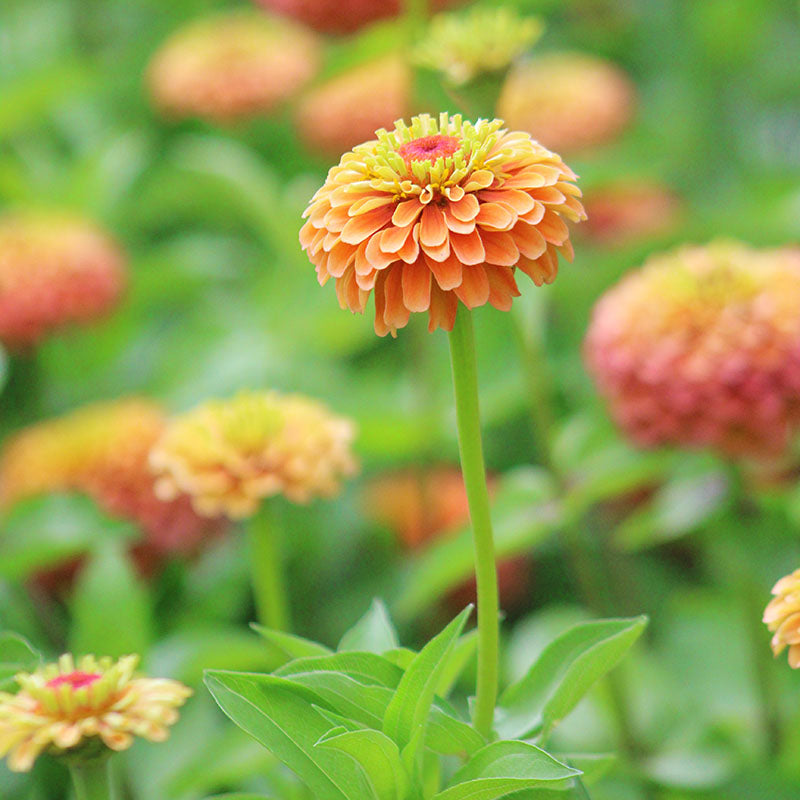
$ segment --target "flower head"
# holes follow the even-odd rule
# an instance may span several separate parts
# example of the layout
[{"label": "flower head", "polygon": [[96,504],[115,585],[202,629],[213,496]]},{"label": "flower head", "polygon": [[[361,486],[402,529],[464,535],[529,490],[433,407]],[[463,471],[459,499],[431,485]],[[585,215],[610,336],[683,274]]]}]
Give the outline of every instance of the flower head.
[{"label": "flower head", "polygon": [[742,244],[719,242],[703,247],[690,246],[652,257],[643,268],[626,277],[597,303],[585,343],[586,361],[619,424],[637,442],[647,445],[666,443],[715,449],[725,454],[769,458],[782,455],[800,419],[800,250],[757,250]]},{"label": "flower head", "polygon": [[763,621],[774,635],[771,641],[771,647],[776,657],[785,649],[789,647],[788,658],[790,667],[794,669],[800,668],[800,569],[778,580],[772,590],[774,597],[766,607],[763,617]]},{"label": "flower head", "polygon": [[53,330],[71,323],[83,323],[103,315],[116,305],[125,283],[124,259],[117,245],[104,233],[89,222],[68,217],[40,214],[8,214],[0,218],[0,342],[13,349],[23,348],[34,345]]},{"label": "flower head", "polygon": [[73,754],[94,739],[110,750],[119,751],[129,748],[135,735],[158,743],[168,737],[168,728],[178,720],[177,710],[191,694],[191,690],[174,680],[133,677],[140,657],[133,655],[118,660],[85,656],[76,663],[71,655],[64,655],[59,660],[32,673],[20,673],[15,677],[20,689],[16,694],[0,692],[0,757],[8,756],[8,767],[15,772],[28,772],[43,750],[58,755]]},{"label": "flower head", "polygon": [[331,496],[338,491],[341,478],[355,472],[356,464],[350,448],[355,429],[350,421],[333,415],[320,403],[298,395],[283,396],[275,392],[243,392],[232,399],[210,401],[174,419],[151,452],[150,463],[158,477],[156,491],[165,501],[188,492],[198,513],[206,515],[225,514],[233,519],[253,515],[264,498],[282,493],[292,501],[303,503],[316,496]]},{"label": "flower head", "polygon": [[615,65],[591,56],[575,53],[556,53],[541,56],[515,67],[509,75],[498,102],[498,111],[511,126],[528,131],[545,145],[560,151],[570,152],[604,144],[614,140],[627,126],[633,114],[634,92],[630,79]]},{"label": "flower head", "polygon": [[[381,19],[397,16],[401,9],[401,0],[255,0],[261,5],[269,10],[291,17],[321,32],[339,34],[350,33]],[[440,8],[452,3],[452,0],[435,0],[433,5]]]},{"label": "flower head", "polygon": [[199,116],[223,121],[266,113],[291,96],[316,73],[320,60],[320,45],[312,34],[288,22],[275,20],[259,13],[235,12],[201,19],[173,34],[155,55],[148,69],[148,81],[155,104],[166,112],[178,117]]},{"label": "flower head", "polygon": [[528,134],[504,130],[500,120],[465,123],[460,116],[441,115],[438,121],[427,115],[413,118],[410,126],[398,120],[393,131],[379,130],[376,138],[345,154],[310,203],[299,239],[316,268],[320,285],[334,277],[340,306],[362,313],[371,292],[375,294],[375,331],[382,336],[407,325],[411,311],[429,312],[429,329],[452,329],[459,301],[470,308],[490,303],[501,311],[510,309],[513,298],[519,295],[514,272],[518,267],[539,285],[551,282],[556,276],[559,252],[571,259],[572,251],[565,218],[576,221],[584,218],[574,174],[558,156],[533,141]]},{"label": "flower head", "polygon": [[584,202],[588,217],[586,225],[582,227],[582,233],[597,244],[610,247],[622,245],[640,239],[665,233],[675,225],[681,215],[681,205],[677,196],[661,183],[648,181],[625,181],[597,187],[586,192]]},{"label": "flower head", "polygon": [[428,34],[415,50],[415,61],[421,65],[442,72],[451,84],[458,85],[466,83],[485,73],[498,73],[509,67],[514,60],[539,39],[543,31],[543,25],[538,18],[519,16],[513,9],[477,7],[464,14],[439,14],[431,21]]},{"label": "flower head", "polygon": [[166,419],[163,411],[156,403],[141,399],[127,399],[89,405],[58,418],[36,424],[11,437],[0,455],[0,508],[7,508],[19,500],[46,492],[79,491],[93,498],[105,512],[138,523],[145,537],[137,546],[137,552],[148,564],[154,558],[173,552],[190,553],[215,530],[215,526],[194,513],[188,497],[178,495],[165,502],[154,493],[154,478],[148,468],[149,450],[164,430]]},{"label": "flower head", "polygon": [[372,137],[378,128],[391,126],[395,120],[408,114],[411,102],[412,73],[410,67],[401,57],[393,55],[356,66],[311,89],[301,98],[296,111],[296,123],[299,136],[306,146],[327,156],[335,156]]}]

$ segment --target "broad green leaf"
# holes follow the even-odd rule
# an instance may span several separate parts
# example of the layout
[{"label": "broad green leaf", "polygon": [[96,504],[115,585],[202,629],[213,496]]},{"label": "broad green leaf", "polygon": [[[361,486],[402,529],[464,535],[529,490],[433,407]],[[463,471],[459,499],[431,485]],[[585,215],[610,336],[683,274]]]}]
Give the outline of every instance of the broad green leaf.
[{"label": "broad green leaf", "polygon": [[367,613],[348,631],[344,634],[338,646],[337,651],[366,651],[381,654],[398,647],[399,643],[396,631],[392,623],[385,605],[381,600],[376,598],[372,603]]},{"label": "broad green leaf", "polygon": [[82,554],[109,540],[121,540],[133,537],[135,533],[133,526],[128,523],[106,517],[88,497],[75,494],[49,494],[28,499],[15,504],[9,513],[0,520],[0,577],[22,580],[37,570],[57,565]]},{"label": "broad green leaf", "polygon": [[327,734],[317,743],[318,747],[332,748],[337,749],[353,758],[363,771],[375,795],[378,800],[403,800],[408,789],[409,779],[401,760],[397,745],[385,735],[376,730],[367,730],[349,731],[338,729],[336,735]]},{"label": "broad green leaf", "polygon": [[506,689],[500,698],[495,727],[501,737],[510,739],[526,737],[542,731],[547,731],[573,709],[595,682],[614,667],[643,632],[648,620],[644,616],[630,619],[615,619],[594,621],[578,624],[559,636],[547,647],[522,679]]},{"label": "broad green leaf", "polygon": [[206,799],[209,800],[271,800],[265,795],[259,795],[248,793],[235,793],[231,794],[217,795]]},{"label": "broad green leaf", "polygon": [[9,691],[14,687],[14,676],[19,672],[29,672],[36,668],[40,660],[40,656],[24,638],[14,633],[6,632],[0,634],[0,690]]},{"label": "broad green leaf", "polygon": [[72,619],[70,641],[72,652],[102,654],[116,657],[133,653],[146,653],[150,641],[152,624],[150,602],[147,590],[137,575],[123,544],[109,542],[88,559],[78,577],[71,605]]},{"label": "broad green leaf", "polygon": [[318,800],[362,800],[370,794],[361,771],[348,756],[336,751],[314,747],[320,738],[332,728],[330,722],[313,707],[314,694],[302,686],[294,686],[287,680],[265,675],[208,671],[205,680],[207,687],[224,712],[238,725],[257,740],[295,773],[309,788]]},{"label": "broad green leaf", "polygon": [[250,627],[268,642],[275,649],[284,654],[286,661],[301,658],[330,655],[332,651],[323,645],[308,639],[286,632],[270,629],[256,623],[251,623]]},{"label": "broad green leaf", "polygon": [[473,726],[461,720],[434,704],[431,709],[426,730],[425,745],[436,753],[452,755],[466,753],[470,755],[484,746],[486,742]]},{"label": "broad green leaf", "polygon": [[[554,498],[552,481],[538,470],[521,469],[504,476],[492,506],[495,540],[495,550],[498,558],[505,558],[529,551],[548,537],[561,523],[561,512]],[[403,588],[392,607],[400,619],[412,619],[474,574],[474,554],[471,528],[466,527],[438,540],[412,561],[403,583]]]},{"label": "broad green leaf", "polygon": [[472,610],[472,606],[468,606],[442,631],[423,647],[403,676],[397,688],[395,695],[386,711],[382,730],[396,742],[402,751],[411,741],[419,730],[423,730],[435,695],[436,688],[457,640]]},{"label": "broad green leaf", "polygon": [[557,788],[566,787],[569,781],[580,772],[560,762],[543,750],[531,744],[520,741],[500,741],[488,745],[474,755],[454,776],[448,787],[434,795],[434,800],[495,800],[517,791],[536,788]]},{"label": "broad green leaf", "polygon": [[395,688],[401,680],[404,671],[387,659],[377,654],[366,652],[344,652],[329,655],[295,659],[274,672],[277,676],[290,676],[294,674],[325,671],[342,672],[352,676],[363,683],[380,685]]}]

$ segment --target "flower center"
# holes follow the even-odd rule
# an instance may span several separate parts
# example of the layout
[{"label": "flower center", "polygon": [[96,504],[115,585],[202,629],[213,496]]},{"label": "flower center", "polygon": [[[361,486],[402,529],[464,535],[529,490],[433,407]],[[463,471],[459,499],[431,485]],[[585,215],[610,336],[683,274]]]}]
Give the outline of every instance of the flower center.
[{"label": "flower center", "polygon": [[461,141],[459,137],[438,134],[411,140],[398,147],[397,152],[409,166],[413,161],[429,161],[433,163],[440,158],[446,158],[453,155],[461,146]]},{"label": "flower center", "polygon": [[79,689],[90,685],[102,677],[100,673],[89,673],[81,671],[76,671],[67,674],[58,676],[48,681],[46,685],[50,688],[57,688],[65,684],[69,685],[74,689]]}]

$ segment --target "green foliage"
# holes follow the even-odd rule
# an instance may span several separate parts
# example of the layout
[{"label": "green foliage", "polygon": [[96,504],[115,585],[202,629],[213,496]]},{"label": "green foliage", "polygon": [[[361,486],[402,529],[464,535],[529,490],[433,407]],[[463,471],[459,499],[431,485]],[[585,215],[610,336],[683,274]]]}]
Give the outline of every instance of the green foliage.
[{"label": "green foliage", "polygon": [[7,691],[12,690],[15,682],[13,677],[19,672],[29,672],[36,668],[40,660],[40,656],[25,638],[10,632],[2,632],[0,636],[0,691]]}]

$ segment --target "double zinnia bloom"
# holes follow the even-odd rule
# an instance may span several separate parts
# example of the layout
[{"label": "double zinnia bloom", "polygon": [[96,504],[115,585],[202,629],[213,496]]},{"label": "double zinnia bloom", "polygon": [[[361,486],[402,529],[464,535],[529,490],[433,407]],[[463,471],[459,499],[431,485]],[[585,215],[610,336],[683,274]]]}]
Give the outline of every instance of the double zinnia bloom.
[{"label": "double zinnia bloom", "polygon": [[585,217],[574,175],[558,156],[536,143],[527,133],[506,131],[501,120],[470,122],[443,113],[438,120],[424,114],[413,119],[410,126],[399,120],[393,131],[379,130],[376,139],[358,146],[344,155],[310,203],[300,239],[316,269],[321,285],[333,277],[341,306],[362,313],[372,292],[375,297],[375,331],[383,336],[407,325],[411,312],[429,312],[429,329],[452,330],[459,301],[470,309],[487,303],[506,311],[519,293],[514,270],[521,269],[538,285],[551,282],[557,274],[559,253],[571,259],[573,255],[566,220],[579,221]]},{"label": "double zinnia bloom", "polygon": [[138,663],[138,656],[126,656],[115,662],[109,658],[82,657],[76,664],[72,656],[66,654],[55,664],[48,665],[32,673],[20,673],[15,677],[20,689],[16,694],[0,693],[0,757],[7,757],[11,771],[28,772],[41,752],[49,751],[57,755],[73,754],[94,739],[110,750],[120,751],[131,747],[135,735],[158,743],[168,737],[168,728],[178,720],[177,710],[191,694],[191,690],[174,680],[136,677],[134,673]]}]

